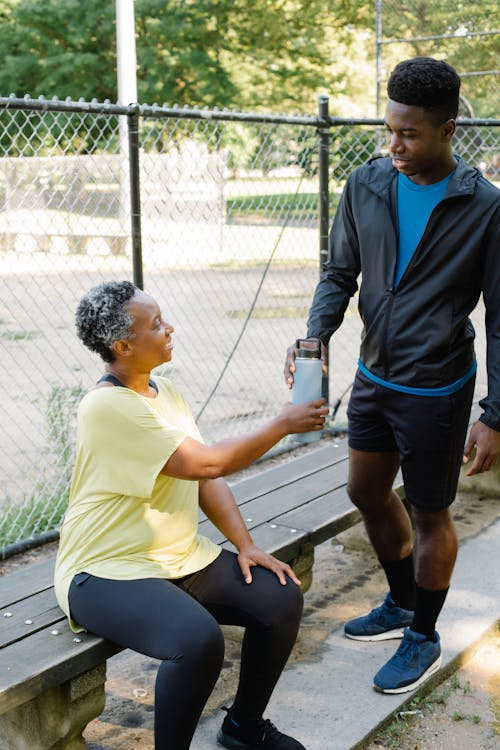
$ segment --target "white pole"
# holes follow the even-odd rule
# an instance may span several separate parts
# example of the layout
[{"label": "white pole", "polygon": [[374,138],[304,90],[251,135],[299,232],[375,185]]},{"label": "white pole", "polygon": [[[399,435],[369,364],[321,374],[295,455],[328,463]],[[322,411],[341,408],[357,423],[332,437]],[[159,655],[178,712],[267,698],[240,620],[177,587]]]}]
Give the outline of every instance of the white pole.
[{"label": "white pole", "polygon": [[134,0],[116,0],[116,22],[117,56],[118,100],[119,104],[126,105],[137,102],[136,56],[134,12]]},{"label": "white pole", "polygon": [[382,70],[381,52],[382,34],[382,0],[376,0],[376,77],[376,117],[380,117],[380,104],[381,94],[380,94]]},{"label": "white pole", "polygon": [[[125,106],[137,103],[136,56],[134,10],[134,0],[116,0],[117,77],[118,91],[117,103]],[[123,232],[130,223],[130,180],[128,135],[126,115],[119,115],[120,162],[118,179],[120,184],[119,211],[119,231]]]}]

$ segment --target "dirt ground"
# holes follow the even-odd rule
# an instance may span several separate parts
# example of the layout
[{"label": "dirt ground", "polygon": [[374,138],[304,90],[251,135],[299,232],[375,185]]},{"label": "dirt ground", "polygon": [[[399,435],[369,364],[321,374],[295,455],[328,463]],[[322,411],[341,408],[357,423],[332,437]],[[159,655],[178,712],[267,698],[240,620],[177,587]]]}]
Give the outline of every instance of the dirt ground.
[{"label": "dirt ground", "polygon": [[[396,716],[389,726],[375,734],[364,750],[451,750],[491,750],[500,746],[500,631],[497,627],[489,639],[481,643],[473,657],[454,674],[426,697],[415,697],[407,709]],[[385,582],[362,526],[358,525],[316,548],[313,583],[305,595],[305,610],[299,635],[290,663],[312,660],[329,634],[340,627],[345,620],[378,603],[385,592]],[[154,660],[126,651],[108,660],[107,699],[103,714],[88,725],[85,735],[89,750],[153,750],[153,694],[157,664]],[[452,509],[461,541],[475,535],[497,519],[499,505],[495,499],[463,494],[458,497]],[[210,714],[232,699],[239,663],[240,631],[236,628],[224,628],[226,639],[226,656],[222,673],[204,712]],[[4,562],[3,573],[41,558],[56,550],[53,544]],[[273,461],[288,460],[291,456]]]}]

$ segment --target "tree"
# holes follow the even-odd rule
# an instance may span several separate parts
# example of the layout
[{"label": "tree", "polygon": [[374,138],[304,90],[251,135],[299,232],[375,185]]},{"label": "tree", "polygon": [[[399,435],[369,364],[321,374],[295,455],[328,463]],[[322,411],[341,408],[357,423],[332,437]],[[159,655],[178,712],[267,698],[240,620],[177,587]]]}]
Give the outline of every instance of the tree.
[{"label": "tree", "polygon": [[[329,93],[336,114],[361,115],[372,114],[375,97],[375,2],[369,0],[268,0],[150,0],[135,0],[139,102],[228,107],[273,111],[312,111],[318,93]],[[116,101],[115,3],[111,0],[0,0],[0,91],[4,96],[10,93],[53,96]],[[496,68],[498,35],[460,36],[494,29],[496,4],[491,0],[382,0],[383,40],[457,34],[453,38],[383,44],[383,61],[387,75],[397,61],[420,53],[448,59],[462,73]],[[498,76],[464,77],[463,91],[477,115],[492,115],[493,102],[498,98]]]},{"label": "tree", "polygon": [[43,0],[1,0],[0,5],[0,51],[2,62],[0,69],[0,91],[4,96],[13,93],[22,96],[27,93],[36,98],[40,95],[79,98],[116,99],[116,73],[114,39],[114,3],[104,3],[100,0],[85,0],[84,4],[77,0]]},{"label": "tree", "polygon": [[383,36],[385,40],[435,36],[439,38],[383,45],[383,60],[387,75],[396,62],[407,57],[422,55],[444,59],[456,68],[462,76],[462,93],[471,105],[475,116],[493,117],[498,108],[499,94],[499,75],[466,75],[483,71],[491,71],[498,67],[499,34],[489,33],[498,30],[498,4],[492,0],[477,0],[473,3],[466,0],[388,0],[384,0],[382,6]]},{"label": "tree", "polygon": [[[245,0],[135,0],[139,101],[144,102],[281,110],[308,108],[324,78],[332,58],[333,38],[350,36],[354,21],[367,23],[366,2],[341,2],[333,6],[326,0],[254,0],[251,5]],[[0,72],[0,90],[4,95],[10,93],[79,98],[116,101],[115,24],[113,2],[68,0],[0,0],[0,52],[4,61]]]}]

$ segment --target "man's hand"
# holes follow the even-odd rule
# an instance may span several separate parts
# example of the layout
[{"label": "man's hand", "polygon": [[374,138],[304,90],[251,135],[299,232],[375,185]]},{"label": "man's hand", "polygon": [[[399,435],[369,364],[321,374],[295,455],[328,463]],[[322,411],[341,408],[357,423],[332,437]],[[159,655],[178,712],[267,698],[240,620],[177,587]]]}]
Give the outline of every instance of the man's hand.
[{"label": "man's hand", "polygon": [[466,472],[466,476],[471,476],[488,471],[493,466],[500,455],[500,432],[489,427],[481,421],[476,421],[472,427],[466,444],[464,450],[464,463],[468,463],[475,447],[476,453],[472,465]]},{"label": "man's hand", "polygon": [[290,578],[295,584],[300,585],[300,581],[295,575],[291,567],[287,564],[282,562],[254,545],[239,550],[238,561],[245,581],[248,585],[252,583],[251,567],[259,565],[270,570],[275,573],[282,585],[286,585],[286,577]]},{"label": "man's hand", "polygon": [[[293,385],[294,373],[296,369],[295,364],[295,341],[287,350],[284,371],[284,377],[289,389],[291,389]],[[328,371],[328,349],[321,341],[321,357],[323,366],[322,368],[325,375]]]}]

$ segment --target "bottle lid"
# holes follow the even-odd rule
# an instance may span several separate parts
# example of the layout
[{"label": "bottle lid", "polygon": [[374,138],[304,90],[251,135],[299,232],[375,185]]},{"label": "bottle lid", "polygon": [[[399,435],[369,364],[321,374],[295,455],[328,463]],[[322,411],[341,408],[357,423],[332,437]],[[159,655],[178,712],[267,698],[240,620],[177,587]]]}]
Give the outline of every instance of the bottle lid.
[{"label": "bottle lid", "polygon": [[295,357],[301,358],[320,359],[320,354],[319,350],[313,350],[301,348],[295,349]]},{"label": "bottle lid", "polygon": [[321,359],[321,341],[317,338],[311,338],[309,339],[297,339],[296,343],[295,356],[301,358]]}]

